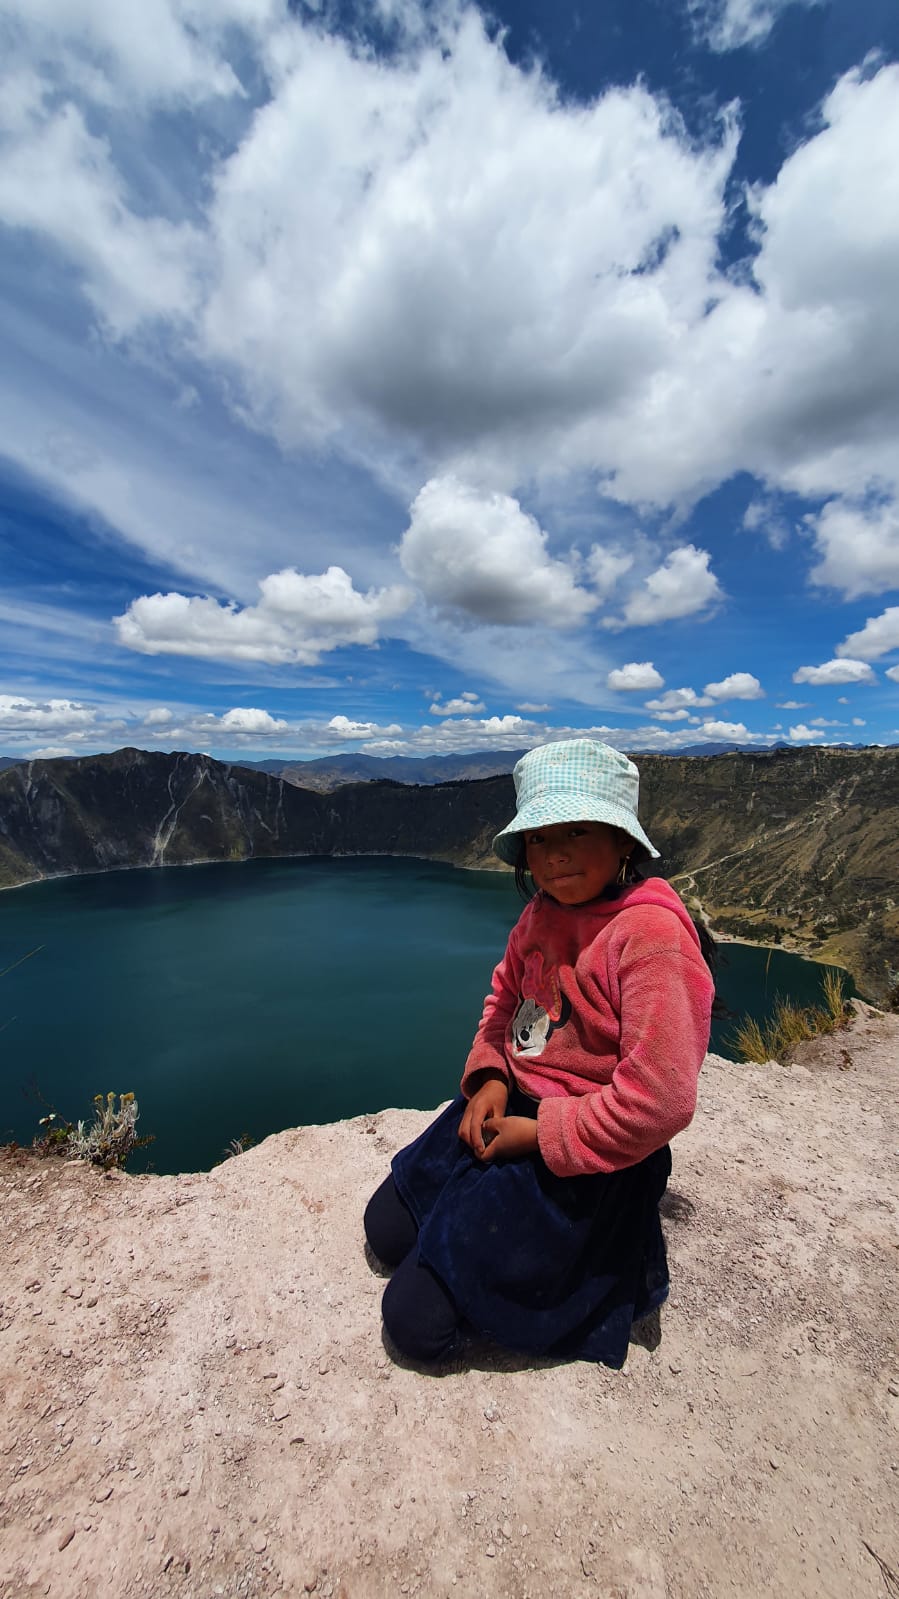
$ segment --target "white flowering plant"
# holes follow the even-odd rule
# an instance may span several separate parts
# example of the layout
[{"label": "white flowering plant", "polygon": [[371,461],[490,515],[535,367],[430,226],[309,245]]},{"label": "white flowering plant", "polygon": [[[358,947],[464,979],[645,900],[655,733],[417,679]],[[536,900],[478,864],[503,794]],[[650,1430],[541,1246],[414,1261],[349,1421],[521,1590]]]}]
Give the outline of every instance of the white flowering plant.
[{"label": "white flowering plant", "polygon": [[123,1170],[131,1152],[152,1142],[152,1135],[139,1136],[136,1129],[139,1113],[138,1103],[132,1091],[120,1095],[111,1092],[93,1097],[94,1115],[90,1123],[80,1120],[74,1124],[61,1121],[55,1111],[42,1118],[39,1124],[43,1130],[34,1147],[44,1154],[56,1153],[83,1159],[109,1170]]}]

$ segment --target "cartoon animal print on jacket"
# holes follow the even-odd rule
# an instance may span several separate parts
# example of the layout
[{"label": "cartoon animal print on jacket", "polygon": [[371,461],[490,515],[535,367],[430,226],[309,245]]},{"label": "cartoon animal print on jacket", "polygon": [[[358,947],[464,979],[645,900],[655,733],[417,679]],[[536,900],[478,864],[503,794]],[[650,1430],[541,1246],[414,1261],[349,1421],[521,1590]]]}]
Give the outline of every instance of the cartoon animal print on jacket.
[{"label": "cartoon animal print on jacket", "polygon": [[512,1048],[517,1055],[536,1056],[542,1054],[554,1030],[565,1025],[571,1013],[570,1003],[561,992],[555,966],[546,968],[542,951],[534,950],[526,957],[519,996],[519,1005],[511,1023]]}]

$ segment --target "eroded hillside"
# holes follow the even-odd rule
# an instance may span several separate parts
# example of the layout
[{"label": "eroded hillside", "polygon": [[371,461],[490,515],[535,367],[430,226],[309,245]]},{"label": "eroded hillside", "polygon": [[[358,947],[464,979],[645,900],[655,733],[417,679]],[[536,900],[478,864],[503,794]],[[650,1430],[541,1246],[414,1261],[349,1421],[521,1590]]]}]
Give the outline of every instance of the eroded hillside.
[{"label": "eroded hillside", "polygon": [[665,871],[686,898],[694,894],[717,927],[762,942],[780,942],[847,966],[870,997],[885,999],[899,977],[899,749],[873,749],[861,751],[804,749],[756,755],[724,755],[710,759],[648,758],[641,761],[642,807],[650,834],[663,852]]}]

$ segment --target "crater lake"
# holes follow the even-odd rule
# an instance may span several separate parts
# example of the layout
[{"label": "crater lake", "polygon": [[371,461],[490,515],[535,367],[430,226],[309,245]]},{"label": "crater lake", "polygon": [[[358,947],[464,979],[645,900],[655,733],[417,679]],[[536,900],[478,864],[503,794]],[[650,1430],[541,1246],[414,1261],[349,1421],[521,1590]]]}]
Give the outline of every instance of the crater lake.
[{"label": "crater lake", "polygon": [[[91,1119],[93,1095],[132,1091],[140,1104],[139,1132],[155,1135],[153,1144],[131,1157],[128,1169],[167,1172],[209,1168],[243,1135],[255,1141],[291,1125],[334,1121],[391,1106],[429,1108],[454,1095],[495,964],[521,906],[510,876],[406,859],[359,857],[273,860],[113,872],[51,880],[0,894],[0,1142],[30,1143],[50,1108],[66,1120]],[[778,993],[804,1004],[819,1000],[822,966],[783,952],[727,942],[720,946],[718,993],[731,1012],[765,1020]],[[727,1055],[734,1019],[715,1023],[711,1048]]]}]

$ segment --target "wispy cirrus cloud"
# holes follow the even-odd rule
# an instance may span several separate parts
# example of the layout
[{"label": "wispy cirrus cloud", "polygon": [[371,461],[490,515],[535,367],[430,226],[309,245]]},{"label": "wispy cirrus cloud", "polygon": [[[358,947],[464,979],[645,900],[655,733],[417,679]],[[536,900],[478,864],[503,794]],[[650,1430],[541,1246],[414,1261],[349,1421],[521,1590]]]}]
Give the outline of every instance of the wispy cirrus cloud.
[{"label": "wispy cirrus cloud", "polygon": [[746,47],[757,48],[766,41],[780,15],[792,5],[814,6],[824,4],[827,0],[686,0],[697,33],[712,50],[723,53]]}]

